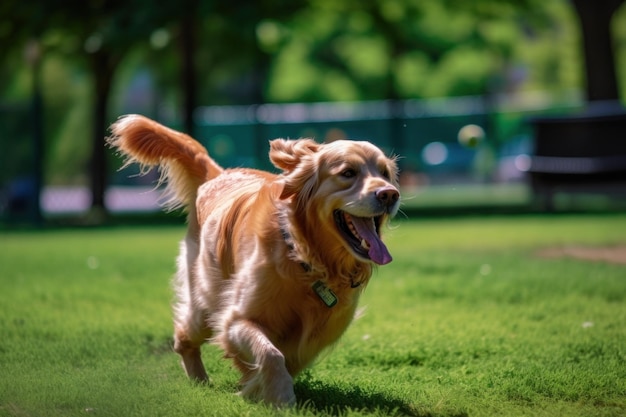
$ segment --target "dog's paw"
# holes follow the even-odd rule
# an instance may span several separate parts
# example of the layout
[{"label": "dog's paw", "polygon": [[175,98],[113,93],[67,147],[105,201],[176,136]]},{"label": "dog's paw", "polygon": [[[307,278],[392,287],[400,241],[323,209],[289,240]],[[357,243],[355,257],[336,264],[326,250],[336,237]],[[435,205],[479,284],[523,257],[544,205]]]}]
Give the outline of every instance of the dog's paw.
[{"label": "dog's paw", "polygon": [[286,372],[282,375],[278,375],[274,374],[270,375],[264,374],[260,372],[246,382],[238,394],[249,401],[261,402],[272,405],[278,408],[289,407],[295,405],[296,398],[293,386],[293,378]]},{"label": "dog's paw", "polygon": [[263,401],[266,403],[271,404],[279,408],[286,407],[290,407],[296,404],[296,398],[293,386],[293,380],[289,375],[287,379],[280,381],[274,381],[270,386],[265,389]]}]

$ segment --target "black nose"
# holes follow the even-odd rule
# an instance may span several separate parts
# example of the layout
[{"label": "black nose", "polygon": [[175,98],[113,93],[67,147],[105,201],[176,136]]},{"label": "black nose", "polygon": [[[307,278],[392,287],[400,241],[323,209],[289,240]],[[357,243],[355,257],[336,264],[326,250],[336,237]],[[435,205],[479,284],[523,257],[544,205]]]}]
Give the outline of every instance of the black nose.
[{"label": "black nose", "polygon": [[387,207],[391,206],[397,202],[399,198],[399,194],[398,190],[394,187],[390,186],[386,186],[378,189],[375,194],[377,199],[383,204]]}]

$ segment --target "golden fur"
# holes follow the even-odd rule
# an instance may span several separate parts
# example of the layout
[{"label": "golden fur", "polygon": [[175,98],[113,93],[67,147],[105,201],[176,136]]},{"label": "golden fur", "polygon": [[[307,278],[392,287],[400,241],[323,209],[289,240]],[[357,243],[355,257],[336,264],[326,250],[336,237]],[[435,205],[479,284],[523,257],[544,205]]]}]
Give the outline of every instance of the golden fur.
[{"label": "golden fur", "polygon": [[[175,308],[175,350],[181,355],[184,368],[189,377],[203,381],[208,379],[200,355],[200,346],[208,340],[219,345],[242,373],[242,393],[245,397],[277,405],[294,404],[293,378],[314,360],[321,350],[335,343],[353,319],[360,295],[369,281],[374,263],[383,264],[392,260],[378,236],[381,229],[398,210],[397,171],[395,160],[387,157],[375,146],[367,142],[338,141],[322,145],[310,139],[290,140],[277,139],[270,142],[270,160],[282,173],[278,175],[252,169],[223,169],[210,158],[205,148],[189,136],[176,132],[142,116],[128,115],[114,123],[109,143],[128,158],[127,163],[136,162],[144,166],[160,165],[171,198],[170,205],[186,207],[188,214],[188,234],[181,243],[175,282],[177,297]],[[336,303],[324,302],[322,294],[313,288],[317,282],[325,294],[333,293]]]}]

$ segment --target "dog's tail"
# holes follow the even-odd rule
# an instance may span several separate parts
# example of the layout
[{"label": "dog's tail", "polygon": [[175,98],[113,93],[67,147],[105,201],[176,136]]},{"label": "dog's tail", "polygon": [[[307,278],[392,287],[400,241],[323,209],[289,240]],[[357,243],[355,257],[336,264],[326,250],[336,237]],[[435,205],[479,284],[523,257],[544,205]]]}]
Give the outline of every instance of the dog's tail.
[{"label": "dog's tail", "polygon": [[189,136],[173,130],[145,117],[138,115],[128,115],[123,117],[111,126],[112,136],[107,139],[109,145],[119,150],[127,159],[124,167],[134,162],[142,165],[142,172],[153,166],[159,166],[161,173],[161,181],[167,181],[166,193],[168,198],[166,204],[168,208],[186,207],[193,206],[196,198],[198,187],[205,182],[219,175],[223,170],[215,161],[210,158],[205,148],[198,142]]}]

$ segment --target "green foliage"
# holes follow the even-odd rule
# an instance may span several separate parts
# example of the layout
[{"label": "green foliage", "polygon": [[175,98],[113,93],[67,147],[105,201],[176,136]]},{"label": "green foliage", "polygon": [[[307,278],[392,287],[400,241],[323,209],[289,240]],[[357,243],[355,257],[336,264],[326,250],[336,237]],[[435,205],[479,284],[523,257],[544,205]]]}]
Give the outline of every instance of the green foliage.
[{"label": "green foliage", "polygon": [[[580,87],[582,68],[575,17],[568,2],[495,2],[489,1],[462,3],[402,1],[333,2],[318,0],[297,14],[286,26],[284,47],[277,51],[268,93],[271,100],[294,101],[354,100],[453,96],[492,93],[522,89],[560,90]],[[308,76],[299,77],[301,70]]]},{"label": "green foliage", "polygon": [[274,410],[262,405],[247,403],[233,394],[237,391],[237,374],[216,348],[207,345],[204,350],[205,365],[213,380],[210,386],[196,386],[187,380],[171,347],[171,291],[167,281],[173,272],[178,242],[185,234],[183,227],[50,230],[39,232],[4,232],[0,241],[0,330],[3,336],[0,342],[0,415],[208,416],[313,416],[317,415],[372,416],[402,415],[413,416],[523,415],[616,416],[626,413],[626,330],[624,265],[540,256],[541,250],[550,247],[624,245],[624,215],[579,216],[536,216],[409,220],[399,221],[386,234],[395,262],[378,270],[362,298],[363,312],[336,347],[322,356],[316,365],[302,374],[295,383],[300,405],[290,410]]}]

